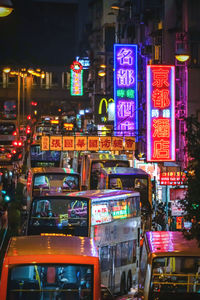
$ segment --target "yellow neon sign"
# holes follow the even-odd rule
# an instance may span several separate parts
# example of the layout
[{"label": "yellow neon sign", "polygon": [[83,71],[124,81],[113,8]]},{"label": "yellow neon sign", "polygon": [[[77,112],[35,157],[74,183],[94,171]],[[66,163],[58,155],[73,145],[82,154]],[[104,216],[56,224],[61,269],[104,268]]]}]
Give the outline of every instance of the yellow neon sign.
[{"label": "yellow neon sign", "polygon": [[104,102],[105,104],[106,112],[107,114],[108,104],[109,103],[114,102],[114,99],[112,98],[111,97],[108,101],[106,98],[102,98],[99,104],[99,107],[98,114],[102,114],[102,108]]}]

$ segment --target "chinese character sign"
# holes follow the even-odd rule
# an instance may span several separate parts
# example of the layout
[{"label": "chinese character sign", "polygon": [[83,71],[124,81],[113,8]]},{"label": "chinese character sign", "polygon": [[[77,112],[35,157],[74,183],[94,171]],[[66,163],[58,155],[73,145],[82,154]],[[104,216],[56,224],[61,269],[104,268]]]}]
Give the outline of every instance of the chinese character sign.
[{"label": "chinese character sign", "polygon": [[147,89],[147,161],[152,161],[156,162],[163,161],[175,161],[175,66],[159,65],[147,65],[147,84],[146,82]]},{"label": "chinese character sign", "polygon": [[82,96],[83,94],[83,68],[80,62],[74,61],[72,65],[71,66],[71,79],[70,92],[72,96]]},{"label": "chinese character sign", "polygon": [[118,132],[117,135],[134,136],[138,128],[138,108],[137,85],[137,45],[127,44],[114,44],[114,89],[115,111],[115,128]]}]

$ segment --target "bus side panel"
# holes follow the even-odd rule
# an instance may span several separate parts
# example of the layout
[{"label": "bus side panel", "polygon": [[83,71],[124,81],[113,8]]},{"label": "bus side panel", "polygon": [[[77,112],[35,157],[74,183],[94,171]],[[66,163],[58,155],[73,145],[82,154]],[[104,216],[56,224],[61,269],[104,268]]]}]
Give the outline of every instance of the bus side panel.
[{"label": "bus side panel", "polygon": [[94,300],[100,300],[101,288],[100,273],[100,269],[99,260],[96,260],[95,264],[94,262]]},{"label": "bus side panel", "polygon": [[8,273],[8,262],[6,258],[5,258],[3,262],[2,272],[1,275],[0,292],[0,299],[2,300],[6,300],[7,293],[7,289]]}]

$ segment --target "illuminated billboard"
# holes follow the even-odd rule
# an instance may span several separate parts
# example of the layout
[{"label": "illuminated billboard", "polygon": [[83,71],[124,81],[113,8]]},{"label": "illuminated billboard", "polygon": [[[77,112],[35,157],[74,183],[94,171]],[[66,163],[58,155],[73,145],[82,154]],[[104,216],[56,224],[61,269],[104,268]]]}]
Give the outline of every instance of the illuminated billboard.
[{"label": "illuminated billboard", "polygon": [[147,90],[147,161],[158,162],[175,161],[175,67],[166,65],[147,65],[147,80],[146,84]]},{"label": "illuminated billboard", "polygon": [[114,44],[114,90],[115,112],[115,129],[118,135],[135,136],[138,128],[138,113],[137,78],[137,45],[129,44]]},{"label": "illuminated billboard", "polygon": [[70,94],[73,96],[82,96],[83,94],[83,67],[80,62],[76,61],[74,61],[70,68],[71,68],[71,75]]}]

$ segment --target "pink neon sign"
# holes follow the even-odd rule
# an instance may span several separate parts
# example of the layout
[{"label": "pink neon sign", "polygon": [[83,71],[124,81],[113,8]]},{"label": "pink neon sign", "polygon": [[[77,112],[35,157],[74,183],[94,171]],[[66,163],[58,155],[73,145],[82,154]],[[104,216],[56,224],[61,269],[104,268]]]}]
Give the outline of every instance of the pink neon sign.
[{"label": "pink neon sign", "polygon": [[115,112],[115,130],[117,131],[116,135],[130,136],[134,136],[137,134],[138,124],[138,109],[137,86],[137,45],[129,44],[114,44],[114,90]]},{"label": "pink neon sign", "polygon": [[152,161],[156,162],[161,161],[175,161],[175,66],[159,65],[148,65],[147,68],[147,161]]}]

